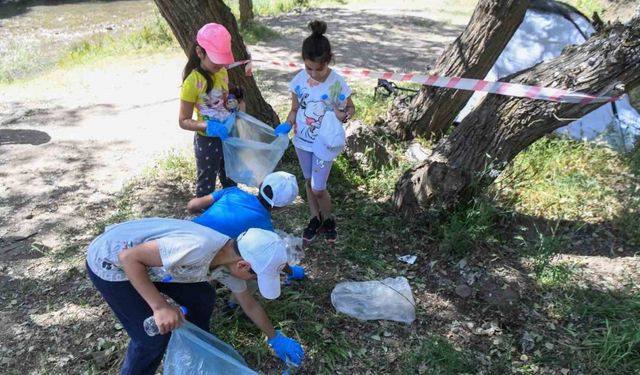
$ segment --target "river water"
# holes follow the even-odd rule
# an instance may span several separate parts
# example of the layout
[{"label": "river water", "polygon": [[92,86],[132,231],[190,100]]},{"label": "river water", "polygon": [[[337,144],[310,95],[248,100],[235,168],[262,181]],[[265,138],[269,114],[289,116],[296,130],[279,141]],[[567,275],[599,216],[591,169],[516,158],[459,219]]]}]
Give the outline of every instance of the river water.
[{"label": "river water", "polygon": [[109,33],[114,34],[130,32],[141,27],[159,14],[153,1],[143,0],[95,1],[62,0],[56,1],[30,0],[0,0],[0,82],[21,78],[36,73],[49,65],[54,63],[74,45],[81,41]]}]

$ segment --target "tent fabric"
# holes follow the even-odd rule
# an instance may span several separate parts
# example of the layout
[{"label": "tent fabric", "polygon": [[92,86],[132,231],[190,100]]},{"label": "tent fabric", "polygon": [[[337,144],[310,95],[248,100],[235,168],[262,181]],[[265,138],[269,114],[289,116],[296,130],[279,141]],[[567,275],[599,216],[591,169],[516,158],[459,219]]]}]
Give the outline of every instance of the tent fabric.
[{"label": "tent fabric", "polygon": [[[595,30],[586,17],[568,5],[553,1],[540,1],[534,1],[526,13],[522,23],[509,42],[486,77],[486,80],[495,81],[506,76],[528,68],[541,62],[558,57],[566,46],[582,44]],[[593,141],[597,140],[605,142],[613,148],[623,151],[628,151],[633,148],[635,140],[640,133],[640,115],[631,105],[627,96],[615,102],[617,117],[611,104],[605,104],[583,117],[556,131],[576,139]],[[475,93],[457,117],[455,121],[459,122],[478,105],[487,93]]]}]

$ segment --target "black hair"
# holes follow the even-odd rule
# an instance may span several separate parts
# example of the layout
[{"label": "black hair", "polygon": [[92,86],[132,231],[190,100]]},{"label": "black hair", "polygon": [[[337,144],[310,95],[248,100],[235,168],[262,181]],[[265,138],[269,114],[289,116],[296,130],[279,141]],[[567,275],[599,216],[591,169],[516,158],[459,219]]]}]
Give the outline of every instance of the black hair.
[{"label": "black hair", "polygon": [[331,51],[331,46],[329,40],[322,34],[325,34],[327,30],[327,25],[324,21],[314,20],[308,24],[308,27],[313,33],[303,41],[302,48],[302,56],[303,60],[310,60],[317,63],[329,63],[332,59],[333,55]]},{"label": "black hair", "polygon": [[273,191],[271,186],[267,185],[263,189],[261,185],[259,188],[258,195],[258,199],[263,206],[269,210],[273,209],[272,208],[271,204],[268,203],[263,196],[261,192],[262,190],[266,196],[270,199],[273,199]]},{"label": "black hair", "polygon": [[199,47],[201,48],[195,41],[191,47],[188,60],[183,70],[182,77],[183,83],[189,75],[194,70],[198,71],[206,80],[206,84],[205,91],[208,95],[213,86],[213,83],[210,74],[205,71],[201,66],[201,60],[197,53],[196,48]]}]

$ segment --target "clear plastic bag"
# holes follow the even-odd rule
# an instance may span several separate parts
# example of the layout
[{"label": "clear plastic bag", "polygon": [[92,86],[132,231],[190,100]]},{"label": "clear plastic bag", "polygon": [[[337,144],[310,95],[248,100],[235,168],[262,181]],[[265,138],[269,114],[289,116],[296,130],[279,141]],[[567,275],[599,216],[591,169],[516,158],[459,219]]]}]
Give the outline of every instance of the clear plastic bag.
[{"label": "clear plastic bag", "polygon": [[172,332],[164,360],[163,375],[225,375],[229,374],[248,375],[257,375],[258,373],[250,369],[240,354],[233,348],[210,333],[206,332],[186,320],[182,326]]},{"label": "clear plastic bag", "polygon": [[361,282],[343,282],[336,285],[331,294],[331,301],[336,310],[361,320],[375,320],[380,319],[411,323],[415,320],[415,304],[410,285],[405,277],[397,277],[380,280]]},{"label": "clear plastic bag", "polygon": [[275,232],[282,238],[285,243],[286,247],[288,261],[287,263],[291,266],[299,264],[304,257],[303,242],[301,237],[292,235],[285,232],[281,230],[276,229]]},{"label": "clear plastic bag", "polygon": [[223,149],[226,175],[237,183],[258,187],[266,175],[272,172],[282,157],[289,144],[289,139],[286,135],[276,136],[273,128],[246,113],[238,112],[234,126],[230,130],[229,137],[223,141]]}]

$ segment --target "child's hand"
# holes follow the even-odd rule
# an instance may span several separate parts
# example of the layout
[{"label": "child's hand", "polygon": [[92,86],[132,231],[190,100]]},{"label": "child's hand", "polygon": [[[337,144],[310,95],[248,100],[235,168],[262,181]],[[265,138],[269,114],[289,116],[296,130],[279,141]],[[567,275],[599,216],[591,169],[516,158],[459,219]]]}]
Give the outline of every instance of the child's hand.
[{"label": "child's hand", "polygon": [[287,135],[290,131],[292,127],[293,126],[289,123],[285,122],[286,123],[279,124],[274,130],[274,132],[276,136],[283,135]]},{"label": "child's hand", "polygon": [[160,334],[165,334],[170,332],[177,328],[181,325],[185,318],[179,308],[172,306],[167,303],[167,304],[155,310],[153,315]]},{"label": "child's hand", "polygon": [[336,116],[340,121],[345,122],[346,118],[347,118],[348,112],[339,110],[338,106],[334,104],[333,106],[333,110]]}]

